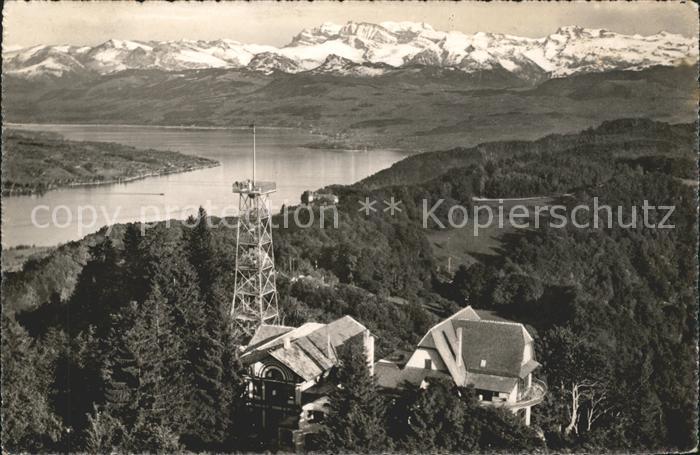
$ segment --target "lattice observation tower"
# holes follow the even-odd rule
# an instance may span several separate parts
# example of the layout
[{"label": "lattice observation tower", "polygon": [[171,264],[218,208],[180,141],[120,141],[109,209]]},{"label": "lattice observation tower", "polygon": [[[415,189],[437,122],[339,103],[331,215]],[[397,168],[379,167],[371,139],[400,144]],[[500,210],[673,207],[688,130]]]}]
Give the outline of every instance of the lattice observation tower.
[{"label": "lattice observation tower", "polygon": [[260,324],[275,324],[279,323],[278,299],[276,287],[276,276],[273,245],[270,195],[276,191],[276,182],[256,181],[255,156],[255,129],[253,125],[253,179],[233,183],[233,193],[239,194],[239,213],[237,225],[235,279],[234,293],[231,310],[232,320],[246,333],[251,335]]}]

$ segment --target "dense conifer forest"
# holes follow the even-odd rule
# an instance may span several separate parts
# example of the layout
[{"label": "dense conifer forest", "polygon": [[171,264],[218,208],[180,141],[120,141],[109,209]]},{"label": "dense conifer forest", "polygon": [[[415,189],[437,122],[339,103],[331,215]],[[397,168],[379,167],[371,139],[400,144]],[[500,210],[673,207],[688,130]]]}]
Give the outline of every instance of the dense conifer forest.
[{"label": "dense conifer forest", "polygon": [[[533,427],[524,427],[509,414],[478,408],[472,391],[437,382],[425,390],[410,390],[392,402],[381,396],[355,348],[351,344],[334,374],[344,387],[335,392],[325,440],[329,451],[372,451],[386,448],[401,452],[502,450],[623,451],[689,449],[697,445],[697,188],[687,181],[697,179],[695,125],[671,125],[641,120],[613,121],[575,135],[551,136],[534,142],[505,142],[414,156],[354,186],[328,188],[339,196],[338,228],[288,226],[274,231],[281,313],[287,326],[312,320],[324,323],[347,313],[366,325],[377,339],[377,358],[415,344],[432,324],[466,304],[523,322],[533,334],[542,376],[550,388],[545,402],[533,409]],[[248,437],[245,420],[239,417],[242,382],[237,353],[245,340],[228,324],[235,250],[235,230],[220,226],[201,209],[197,219],[153,226],[142,237],[140,224],[118,226],[57,248],[51,255],[27,262],[21,271],[5,273],[2,286],[3,446],[8,451],[170,452],[180,450],[227,452],[266,448]],[[619,206],[628,222],[635,205],[676,206],[669,220],[674,229],[651,228],[640,222],[634,227],[541,227],[511,231],[500,236],[496,255],[473,255],[468,263],[449,273],[440,268],[428,236],[440,226],[423,227],[423,199],[472,207],[475,197],[503,198],[548,195],[569,209],[579,204]],[[357,209],[364,198],[387,199],[392,196],[403,201],[402,211],[393,216],[380,210],[367,216]],[[659,223],[662,212],[652,212],[650,222]],[[436,212],[437,219],[446,220],[448,212]],[[317,220],[321,207],[312,207]]]}]

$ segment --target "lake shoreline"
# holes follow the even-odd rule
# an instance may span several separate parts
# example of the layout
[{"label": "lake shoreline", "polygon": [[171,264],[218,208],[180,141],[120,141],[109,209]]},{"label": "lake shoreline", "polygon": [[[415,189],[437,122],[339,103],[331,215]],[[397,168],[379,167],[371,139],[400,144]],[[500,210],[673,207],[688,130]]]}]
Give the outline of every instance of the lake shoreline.
[{"label": "lake shoreline", "polygon": [[[313,130],[307,131],[308,128],[279,126],[256,126],[256,130],[283,131],[292,131],[307,132],[312,135],[321,136],[324,140],[306,143],[301,146],[312,150],[323,149],[354,153],[365,152],[370,152],[378,148],[382,150],[405,153],[407,156],[421,153],[425,150],[415,150],[398,147],[383,147],[376,143],[369,141],[350,141],[333,139],[334,135],[323,131]],[[2,128],[15,129],[20,129],[24,126],[32,128],[41,127],[92,127],[96,128],[105,127],[132,128],[147,128],[169,129],[183,131],[244,131],[249,130],[251,126],[240,126],[222,127],[218,126],[176,125],[126,124],[108,123],[43,123],[33,122],[23,123],[5,122]]]},{"label": "lake shoreline", "polygon": [[[355,153],[362,152],[370,152],[378,148],[388,151],[402,152],[410,155],[422,153],[422,150],[414,150],[397,147],[383,147],[373,141],[354,141],[334,139],[334,135],[326,132],[313,129],[308,132],[307,128],[299,127],[273,126],[256,126],[256,130],[281,131],[292,131],[307,132],[312,135],[323,137],[322,140],[303,144],[303,147],[313,150],[322,149]],[[106,127],[129,128],[149,128],[168,129],[182,131],[243,131],[250,130],[250,126],[237,126],[223,127],[219,126],[173,125],[131,124],[103,123],[40,123],[36,122],[20,123],[7,122],[2,127],[10,129],[20,129],[24,127],[36,128],[41,127],[78,127],[95,128]]]},{"label": "lake shoreline", "polygon": [[199,170],[219,167],[222,163],[213,163],[209,165],[203,165],[188,167],[188,168],[158,171],[140,175],[113,179],[96,182],[75,182],[64,184],[51,184],[45,188],[39,189],[23,188],[15,190],[2,188],[2,197],[14,197],[21,196],[42,195],[51,191],[70,188],[85,187],[96,187],[108,185],[128,183],[153,177],[161,177],[169,175],[191,172]]},{"label": "lake shoreline", "polygon": [[[166,129],[189,130],[227,130],[240,131],[250,129],[250,126],[236,126],[230,127],[208,126],[184,125],[168,125],[146,124],[128,124],[106,123],[51,123],[29,122],[18,123],[10,122],[3,123],[3,128],[21,128],[22,126],[37,127],[45,126],[54,127],[108,127],[131,128],[140,128],[149,127]],[[256,129],[261,130],[302,130],[304,128],[275,126],[260,126],[256,125]],[[314,133],[316,134],[323,135],[323,133]]]},{"label": "lake shoreline", "polygon": [[[111,127],[102,125],[61,127],[49,124],[22,127],[36,134],[50,133],[58,135],[75,147],[84,148],[85,159],[99,147],[88,143],[116,143],[115,151],[124,146],[144,150],[166,150],[190,156],[209,159],[220,163],[216,166],[207,163],[174,158],[161,168],[155,160],[147,167],[131,166],[135,172],[123,173],[120,181],[115,171],[127,169],[120,164],[109,168],[101,181],[93,180],[87,170],[63,175],[57,173],[52,183],[62,183],[44,194],[20,194],[19,188],[33,188],[30,178],[17,179],[13,196],[5,198],[6,205],[3,209],[3,247],[21,245],[52,246],[79,239],[103,226],[144,220],[151,221],[170,218],[185,219],[200,206],[205,207],[210,215],[219,216],[238,201],[231,192],[231,183],[250,178],[252,170],[252,133],[248,130],[237,130],[142,127]],[[298,203],[300,195],[305,191],[336,184],[350,185],[392,165],[408,155],[400,151],[383,149],[347,151],[336,149],[310,149],[305,145],[322,140],[321,135],[306,128],[260,130],[257,139],[257,176],[277,183],[277,191],[271,201],[272,209],[276,211],[284,204]],[[89,227],[78,222],[78,215],[88,206],[97,207],[97,215],[87,214]],[[129,152],[121,161],[132,155],[147,163],[142,154]],[[189,164],[199,169],[196,173],[181,170]],[[165,177],[158,170],[179,171]],[[64,160],[56,163],[72,171]],[[78,180],[84,185],[64,185]],[[38,212],[32,212],[38,206],[45,207]],[[130,180],[128,184],[120,185],[126,178]],[[105,163],[98,163],[101,171]],[[90,188],[98,183],[100,188]]]},{"label": "lake shoreline", "polygon": [[114,142],[100,141],[68,141],[63,134],[46,131],[37,131],[25,124],[24,129],[9,126],[3,132],[3,179],[1,193],[3,197],[39,194],[62,188],[104,185],[132,182],[137,180],[220,166],[220,161],[204,157],[165,150],[139,148]]}]

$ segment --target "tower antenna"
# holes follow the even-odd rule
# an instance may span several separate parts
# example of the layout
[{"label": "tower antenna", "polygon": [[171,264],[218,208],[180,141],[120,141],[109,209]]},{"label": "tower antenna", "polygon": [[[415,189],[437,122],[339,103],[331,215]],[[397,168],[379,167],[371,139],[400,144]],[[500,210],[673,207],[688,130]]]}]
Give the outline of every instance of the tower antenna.
[{"label": "tower antenna", "polygon": [[239,194],[239,212],[237,226],[234,293],[231,310],[232,320],[248,335],[252,335],[259,324],[275,324],[279,322],[278,299],[276,285],[276,275],[272,234],[270,195],[276,191],[276,182],[256,181],[256,158],[255,127],[253,123],[253,179],[242,182],[233,182],[233,193]]},{"label": "tower antenna", "polygon": [[253,184],[255,183],[256,179],[256,134],[255,125],[253,122],[252,126],[253,134],[253,173],[252,180]]}]

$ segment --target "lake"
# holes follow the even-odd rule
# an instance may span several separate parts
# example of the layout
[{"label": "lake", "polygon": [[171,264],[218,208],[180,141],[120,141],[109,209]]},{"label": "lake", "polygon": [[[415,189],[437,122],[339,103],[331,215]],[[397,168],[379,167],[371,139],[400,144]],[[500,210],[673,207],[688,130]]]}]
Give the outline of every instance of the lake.
[{"label": "lake", "polygon": [[[59,189],[40,195],[4,197],[2,203],[2,248],[20,245],[50,246],[81,238],[105,225],[137,221],[153,221],[161,219],[185,219],[201,205],[212,215],[233,215],[232,208],[237,207],[238,200],[231,190],[233,182],[252,178],[252,135],[249,130],[89,125],[33,125],[10,125],[18,129],[56,132],[70,140],[112,142],[143,148],[170,150],[214,159],[222,163],[219,167],[144,179],[128,183]],[[275,180],[278,189],[272,198],[273,210],[278,210],[283,204],[294,205],[299,203],[301,193],[308,189],[314,190],[330,184],[351,184],[393,164],[408,154],[395,150],[346,151],[329,149],[309,149],[306,144],[320,142],[324,137],[293,129],[257,129],[257,180]],[[84,222],[77,222],[80,215]]]}]

